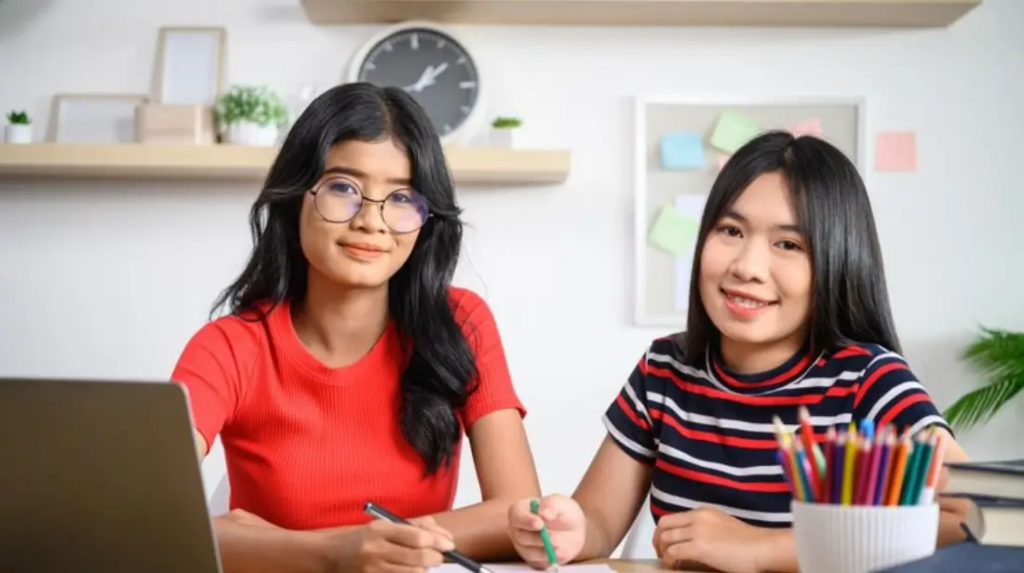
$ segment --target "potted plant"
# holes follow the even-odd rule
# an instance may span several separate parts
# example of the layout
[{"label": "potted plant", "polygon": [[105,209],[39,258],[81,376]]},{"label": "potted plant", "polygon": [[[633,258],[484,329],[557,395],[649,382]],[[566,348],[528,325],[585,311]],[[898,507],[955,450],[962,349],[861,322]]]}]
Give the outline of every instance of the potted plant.
[{"label": "potted plant", "polygon": [[270,146],[277,143],[280,130],[286,123],[288,118],[287,108],[282,98],[265,86],[257,86],[235,85],[218,99],[217,112],[218,121],[226,132],[228,144]]},{"label": "potted plant", "polygon": [[490,142],[493,147],[506,148],[510,149],[515,147],[515,131],[522,126],[522,120],[515,117],[498,117],[492,122],[490,136]]},{"label": "potted plant", "polygon": [[26,144],[31,143],[32,138],[31,121],[26,111],[12,111],[7,114],[8,124],[5,129],[5,140],[7,143],[20,144]]},{"label": "potted plant", "polygon": [[981,334],[964,350],[962,357],[984,377],[982,386],[963,395],[942,414],[955,429],[966,429],[989,420],[1009,402],[1024,390],[1024,333],[984,328]]}]

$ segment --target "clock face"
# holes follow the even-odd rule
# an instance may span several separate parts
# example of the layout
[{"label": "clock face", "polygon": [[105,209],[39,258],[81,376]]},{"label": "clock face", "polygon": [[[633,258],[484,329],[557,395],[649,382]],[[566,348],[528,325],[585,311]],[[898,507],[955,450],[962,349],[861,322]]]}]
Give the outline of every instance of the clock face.
[{"label": "clock face", "polygon": [[384,39],[370,49],[358,72],[358,80],[381,86],[404,88],[425,110],[438,134],[443,137],[458,129],[470,115],[476,105],[479,96],[478,75],[474,62],[466,50],[452,38],[435,30],[420,28],[403,29]]}]

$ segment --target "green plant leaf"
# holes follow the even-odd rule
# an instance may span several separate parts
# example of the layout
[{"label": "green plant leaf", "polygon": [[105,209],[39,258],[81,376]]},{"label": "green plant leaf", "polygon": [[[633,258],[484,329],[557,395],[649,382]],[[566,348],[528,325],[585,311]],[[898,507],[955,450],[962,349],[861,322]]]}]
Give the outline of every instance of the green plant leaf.
[{"label": "green plant leaf", "polygon": [[247,121],[264,126],[271,125],[283,126],[288,121],[288,113],[286,105],[280,97],[265,86],[234,85],[218,99],[216,111],[218,122],[227,125]]},{"label": "green plant leaf", "polygon": [[983,328],[982,334],[963,351],[962,358],[982,377],[982,386],[960,397],[943,413],[948,422],[956,429],[968,429],[988,421],[1008,403],[1024,390],[1024,333],[993,329]]}]

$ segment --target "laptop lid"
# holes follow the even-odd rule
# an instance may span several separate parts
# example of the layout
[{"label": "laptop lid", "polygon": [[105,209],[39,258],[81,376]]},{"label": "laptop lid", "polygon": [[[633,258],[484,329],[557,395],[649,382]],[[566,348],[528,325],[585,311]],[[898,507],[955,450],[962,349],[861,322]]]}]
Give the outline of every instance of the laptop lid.
[{"label": "laptop lid", "polygon": [[220,573],[220,565],[196,453],[186,393],[182,387],[167,383],[14,379],[0,379],[0,571],[24,573],[91,572],[104,573]]}]

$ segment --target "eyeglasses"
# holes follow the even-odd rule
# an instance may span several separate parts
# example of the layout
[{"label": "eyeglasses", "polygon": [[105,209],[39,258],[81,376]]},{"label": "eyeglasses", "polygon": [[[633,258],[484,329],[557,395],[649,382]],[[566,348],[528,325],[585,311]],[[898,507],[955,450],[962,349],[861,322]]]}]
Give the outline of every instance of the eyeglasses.
[{"label": "eyeglasses", "polygon": [[351,221],[362,209],[364,202],[378,204],[382,221],[394,232],[402,234],[414,232],[422,227],[431,215],[426,198],[411,189],[399,189],[390,193],[382,200],[367,199],[356,184],[344,178],[332,178],[324,181],[310,191],[314,198],[314,205],[319,215],[328,222],[341,224]]}]

